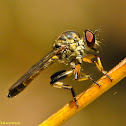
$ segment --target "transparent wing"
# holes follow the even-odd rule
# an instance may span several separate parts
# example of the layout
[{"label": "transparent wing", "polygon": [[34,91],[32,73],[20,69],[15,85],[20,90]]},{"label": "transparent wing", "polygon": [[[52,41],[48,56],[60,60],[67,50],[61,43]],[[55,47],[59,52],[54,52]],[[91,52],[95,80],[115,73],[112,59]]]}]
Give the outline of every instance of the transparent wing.
[{"label": "transparent wing", "polygon": [[9,92],[8,97],[12,97],[16,95],[22,91],[35,77],[39,74],[39,72],[49,65],[53,63],[51,61],[50,59],[63,49],[57,49],[59,50],[54,50],[50,52],[38,62],[31,67],[17,82],[13,85],[12,86],[9,90]]}]

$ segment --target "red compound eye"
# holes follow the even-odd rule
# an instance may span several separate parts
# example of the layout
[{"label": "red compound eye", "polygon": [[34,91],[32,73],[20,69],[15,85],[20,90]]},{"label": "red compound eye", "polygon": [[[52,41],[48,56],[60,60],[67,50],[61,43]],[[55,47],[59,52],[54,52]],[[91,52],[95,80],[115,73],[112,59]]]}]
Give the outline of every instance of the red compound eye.
[{"label": "red compound eye", "polygon": [[95,36],[91,30],[85,30],[85,36],[88,47],[92,48],[94,46],[95,40]]}]

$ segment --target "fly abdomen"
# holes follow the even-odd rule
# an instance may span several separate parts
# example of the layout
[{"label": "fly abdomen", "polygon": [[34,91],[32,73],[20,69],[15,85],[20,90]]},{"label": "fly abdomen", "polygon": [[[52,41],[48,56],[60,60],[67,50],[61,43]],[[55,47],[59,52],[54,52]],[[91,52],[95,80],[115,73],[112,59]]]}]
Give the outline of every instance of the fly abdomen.
[{"label": "fly abdomen", "polygon": [[9,93],[7,97],[9,98],[12,97],[16,96],[18,94],[26,88],[34,78],[38,75],[40,71],[38,71],[35,73],[23,82],[22,83],[19,81],[18,81],[9,89]]},{"label": "fly abdomen", "polygon": [[56,54],[60,52],[59,51],[63,50],[65,48],[59,48],[61,49],[54,50],[50,52],[38,62],[34,65],[20,78],[19,79],[14,85],[13,84],[9,90],[9,93],[7,97],[10,98],[15,96],[21,92],[21,91],[25,89],[25,87],[28,87],[26,86],[30,84],[30,83],[40,72],[41,71],[53,63],[54,63],[57,58]]},{"label": "fly abdomen", "polygon": [[20,84],[16,87],[13,88],[12,86],[9,90],[8,97],[7,95],[8,98],[16,96],[18,94],[23,90],[25,90],[23,89],[27,86],[22,83]]}]

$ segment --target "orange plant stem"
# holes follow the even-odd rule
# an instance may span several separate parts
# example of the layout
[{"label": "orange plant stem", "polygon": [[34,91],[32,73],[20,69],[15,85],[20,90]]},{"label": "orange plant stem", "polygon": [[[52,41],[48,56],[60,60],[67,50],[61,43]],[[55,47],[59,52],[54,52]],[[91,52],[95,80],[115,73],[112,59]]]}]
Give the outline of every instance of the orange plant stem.
[{"label": "orange plant stem", "polygon": [[112,83],[109,78],[105,76],[102,77],[96,82],[101,85],[100,89],[96,84],[92,84],[88,89],[84,91],[76,97],[77,99],[78,104],[79,106],[77,107],[73,99],[72,101],[71,101],[62,108],[57,112],[50,117],[38,126],[58,126],[62,124],[67,120],[74,115],[79,111],[82,109],[101,95],[117,83],[121,80],[126,77],[126,58],[124,58],[120,63],[107,73],[113,80],[112,79]]}]

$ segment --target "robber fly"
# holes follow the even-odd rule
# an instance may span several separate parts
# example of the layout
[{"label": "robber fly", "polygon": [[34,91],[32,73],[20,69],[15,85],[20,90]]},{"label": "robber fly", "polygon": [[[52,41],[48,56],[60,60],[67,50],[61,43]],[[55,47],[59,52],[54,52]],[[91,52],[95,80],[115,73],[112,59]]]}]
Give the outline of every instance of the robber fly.
[{"label": "robber fly", "polygon": [[[103,68],[101,61],[98,55],[87,54],[87,53],[89,50],[93,50],[97,53],[98,52],[95,48],[95,45],[99,43],[98,42],[95,38],[95,33],[94,33],[90,30],[86,30],[84,31],[85,35],[86,36],[81,38],[79,34],[75,31],[66,31],[62,33],[57,37],[53,46],[53,50],[50,52],[38,62],[34,65],[17,81],[9,90],[8,98],[15,96],[25,89],[30,83],[40,72],[53,63],[58,60],[59,61],[66,64],[69,64],[71,68],[70,70],[62,70],[55,73],[50,77],[51,79],[51,83],[50,81],[51,86],[58,88],[61,88],[71,90],[71,92],[77,106],[78,106],[78,104],[75,97],[76,96],[72,86],[64,84],[65,83],[59,81],[73,74],[74,75],[74,79],[78,81],[89,80],[93,81],[96,84],[100,87],[100,85],[95,81],[88,75],[87,75],[81,71],[81,66],[82,62],[86,62],[95,64],[99,71],[103,73],[105,75],[111,80],[113,80],[105,73],[107,73]],[[96,60],[97,61],[92,60],[94,57]],[[81,76],[81,77],[79,76],[80,74]]]}]

